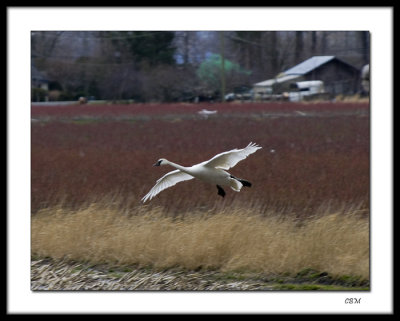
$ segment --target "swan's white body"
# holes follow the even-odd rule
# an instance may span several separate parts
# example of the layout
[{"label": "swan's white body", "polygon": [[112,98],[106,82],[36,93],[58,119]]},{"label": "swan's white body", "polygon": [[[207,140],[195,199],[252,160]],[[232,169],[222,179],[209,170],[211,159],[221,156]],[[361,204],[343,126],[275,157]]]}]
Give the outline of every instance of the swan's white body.
[{"label": "swan's white body", "polygon": [[230,187],[235,191],[239,192],[244,184],[246,186],[251,186],[251,183],[234,177],[226,171],[251,154],[262,148],[251,142],[248,146],[242,149],[236,149],[219,154],[207,161],[194,165],[190,167],[186,167],[176,164],[165,159],[160,159],[154,166],[169,165],[174,167],[177,169],[166,174],[157,181],[155,186],[142,199],[143,202],[150,200],[164,189],[173,186],[179,182],[196,178],[209,183],[217,185],[219,195],[224,196],[225,194],[221,186],[226,186]]}]

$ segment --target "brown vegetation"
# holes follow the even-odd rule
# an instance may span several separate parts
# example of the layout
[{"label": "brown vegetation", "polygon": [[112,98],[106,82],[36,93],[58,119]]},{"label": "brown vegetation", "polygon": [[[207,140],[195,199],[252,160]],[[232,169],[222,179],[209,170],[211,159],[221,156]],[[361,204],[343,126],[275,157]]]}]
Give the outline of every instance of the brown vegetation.
[{"label": "brown vegetation", "polygon": [[215,213],[193,212],[184,217],[170,217],[158,209],[139,208],[134,211],[123,211],[109,207],[105,204],[94,204],[88,207],[73,211],[60,208],[52,208],[39,211],[32,219],[32,252],[42,257],[64,258],[91,263],[109,263],[119,265],[137,265],[141,267],[167,268],[176,267],[192,270],[199,269],[229,271],[249,271],[263,273],[267,275],[285,273],[293,275],[305,268],[326,272],[333,276],[344,275],[356,275],[368,280],[369,274],[369,224],[358,208],[349,208],[334,212],[321,209],[317,216],[300,222],[293,219],[284,219],[275,212],[261,215],[256,208],[226,208]]}]

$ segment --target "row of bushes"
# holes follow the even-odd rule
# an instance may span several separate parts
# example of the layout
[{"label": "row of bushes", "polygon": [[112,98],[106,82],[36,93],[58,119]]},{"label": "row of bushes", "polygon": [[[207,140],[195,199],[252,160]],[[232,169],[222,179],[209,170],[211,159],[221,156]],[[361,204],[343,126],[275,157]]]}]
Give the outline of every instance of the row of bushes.
[{"label": "row of bushes", "polygon": [[74,101],[80,99],[78,98],[86,95],[83,93],[70,93],[66,91],[56,90],[48,90],[41,88],[32,88],[31,93],[31,101],[33,102],[54,101]]}]

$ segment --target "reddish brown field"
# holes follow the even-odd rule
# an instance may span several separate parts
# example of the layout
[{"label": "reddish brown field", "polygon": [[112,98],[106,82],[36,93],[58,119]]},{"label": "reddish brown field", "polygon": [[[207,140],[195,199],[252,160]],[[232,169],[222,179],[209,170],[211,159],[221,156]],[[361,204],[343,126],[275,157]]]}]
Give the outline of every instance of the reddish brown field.
[{"label": "reddish brown field", "polygon": [[96,104],[82,105],[76,104],[68,105],[52,106],[40,105],[32,106],[32,117],[40,117],[63,118],[89,116],[101,118],[102,117],[117,117],[133,115],[163,115],[168,113],[173,114],[189,114],[194,113],[203,109],[216,110],[221,114],[243,113],[284,112],[292,113],[299,110],[309,112],[335,112],[364,111],[369,110],[369,104],[353,102],[341,103],[322,102],[318,103],[299,103],[278,102],[274,103],[227,103],[223,104],[219,103],[179,104],[107,104],[98,105]]},{"label": "reddish brown field", "polygon": [[[182,165],[190,165],[204,161],[218,153],[232,149],[245,147],[249,142],[255,142],[264,148],[230,170],[233,175],[253,182],[252,188],[243,188],[240,194],[228,189],[224,199],[217,195],[217,188],[195,180],[181,183],[162,192],[149,202],[150,206],[160,206],[172,213],[189,210],[206,210],[229,205],[260,206],[265,209],[284,209],[297,215],[306,215],[319,206],[353,204],[369,210],[370,125],[369,116],[369,105],[364,103],[323,103],[305,104],[283,103],[255,104],[215,104],[83,105],[51,107],[32,106],[31,141],[31,204],[33,213],[42,208],[62,203],[66,206],[73,207],[100,200],[117,200],[129,207],[140,205],[140,199],[150,190],[156,180],[172,168],[151,166],[161,156]],[[207,119],[201,118],[196,112],[204,108],[218,110],[218,114]]]},{"label": "reddish brown field", "polygon": [[[51,258],[58,262],[87,262],[91,264],[106,264],[156,270],[179,269],[180,273],[187,271],[218,271],[232,277],[232,272],[261,273],[263,279],[288,277],[298,282],[297,276],[309,271],[317,275],[328,275],[333,279],[359,280],[347,288],[353,290],[357,284],[369,284],[369,257],[370,125],[368,104],[344,103],[296,104],[291,103],[255,104],[221,104],[205,105],[171,104],[32,107],[31,148],[31,250],[34,258]],[[264,147],[229,170],[234,175],[252,182],[252,188],[243,187],[240,193],[226,189],[225,199],[217,195],[217,187],[196,180],[183,182],[163,191],[144,206],[140,201],[160,177],[173,168],[152,166],[161,156],[182,165],[190,165],[204,161],[223,151],[247,146],[250,141]],[[51,289],[67,289],[85,286],[85,278],[79,271],[75,280],[69,282],[64,273],[70,264],[65,267],[51,267],[51,281],[47,281],[41,265],[32,267],[34,286]],[[218,110],[217,114],[206,119],[196,113],[203,108]],[[129,286],[129,274],[120,278],[122,286]],[[111,284],[102,278],[102,284]]]}]

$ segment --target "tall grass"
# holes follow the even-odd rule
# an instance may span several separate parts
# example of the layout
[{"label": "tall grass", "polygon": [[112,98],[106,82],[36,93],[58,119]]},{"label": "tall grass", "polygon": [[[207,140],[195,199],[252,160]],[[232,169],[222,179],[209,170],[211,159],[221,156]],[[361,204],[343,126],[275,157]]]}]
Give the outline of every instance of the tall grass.
[{"label": "tall grass", "polygon": [[225,271],[250,271],[271,274],[295,274],[301,270],[309,268],[334,275],[354,275],[365,279],[369,279],[369,222],[365,216],[361,216],[357,207],[334,209],[322,206],[319,211],[305,220],[299,220],[273,212],[261,213],[255,208],[228,207],[221,210],[193,213],[179,217],[173,217],[163,212],[162,208],[155,208],[151,210],[141,207],[124,211],[122,207],[108,206],[109,202],[101,204],[94,204],[75,210],[69,210],[62,207],[42,209],[32,217],[32,251],[35,255],[70,259],[95,263],[107,263],[123,265],[136,265],[161,269],[175,267],[187,269],[211,269]]}]

